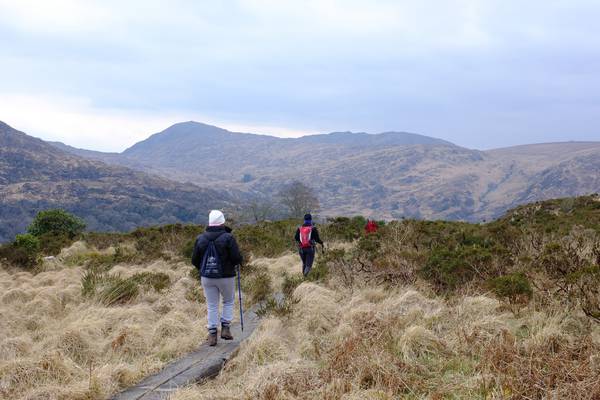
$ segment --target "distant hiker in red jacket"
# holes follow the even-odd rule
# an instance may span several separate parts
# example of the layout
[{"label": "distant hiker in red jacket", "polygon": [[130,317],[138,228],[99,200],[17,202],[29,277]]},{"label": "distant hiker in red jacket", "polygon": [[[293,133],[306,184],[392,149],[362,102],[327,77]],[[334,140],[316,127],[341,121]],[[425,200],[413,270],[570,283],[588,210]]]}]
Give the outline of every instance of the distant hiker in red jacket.
[{"label": "distant hiker in red jacket", "polygon": [[378,229],[378,226],[376,222],[372,220],[368,219],[365,228],[365,234],[367,234],[376,233]]},{"label": "distant hiker in red jacket", "polygon": [[303,264],[302,271],[304,276],[308,275],[312,267],[315,256],[315,247],[316,243],[324,245],[319,236],[319,232],[312,222],[312,218],[311,214],[306,214],[304,217],[304,224],[298,228],[295,234],[295,240],[298,246],[301,259]]}]

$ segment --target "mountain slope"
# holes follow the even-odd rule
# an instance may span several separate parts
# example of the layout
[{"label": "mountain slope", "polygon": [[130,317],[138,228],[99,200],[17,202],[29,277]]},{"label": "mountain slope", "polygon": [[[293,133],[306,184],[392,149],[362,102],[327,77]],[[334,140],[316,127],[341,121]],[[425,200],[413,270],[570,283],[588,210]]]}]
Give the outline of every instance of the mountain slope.
[{"label": "mountain slope", "polygon": [[385,218],[411,217],[435,219],[461,219],[475,221],[494,218],[522,203],[556,197],[573,196],[597,192],[599,188],[597,165],[600,158],[600,142],[580,143],[575,142],[540,144],[485,151],[466,149],[442,140],[414,134],[391,132],[379,134],[340,132],[324,135],[313,135],[295,139],[285,139],[268,136],[236,133],[212,126],[193,122],[187,122],[174,125],[129,148],[120,155],[93,153],[92,157],[161,175],[178,181],[190,181],[200,185],[215,186],[268,196],[276,194],[283,184],[298,179],[315,188],[318,192],[324,215],[359,214]]},{"label": "mountain slope", "polygon": [[58,207],[71,211],[85,220],[91,230],[129,230],[142,225],[176,222],[200,222],[210,208],[230,205],[233,199],[225,193],[204,189],[191,185],[178,183],[118,166],[110,166],[100,162],[79,157],[60,150],[41,140],[31,137],[0,122],[0,222],[0,241],[10,240],[16,233],[23,232],[35,214],[42,209]]}]

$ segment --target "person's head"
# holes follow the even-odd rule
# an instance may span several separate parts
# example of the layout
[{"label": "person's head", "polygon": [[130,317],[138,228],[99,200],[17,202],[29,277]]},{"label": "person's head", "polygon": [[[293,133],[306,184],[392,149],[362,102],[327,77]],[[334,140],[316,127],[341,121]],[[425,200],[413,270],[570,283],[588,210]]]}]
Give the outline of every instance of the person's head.
[{"label": "person's head", "polygon": [[304,215],[304,224],[312,224],[312,215],[309,213],[308,213]]},{"label": "person's head", "polygon": [[221,211],[217,210],[211,210],[209,214],[209,226],[221,226],[225,224],[225,219],[224,215]]}]

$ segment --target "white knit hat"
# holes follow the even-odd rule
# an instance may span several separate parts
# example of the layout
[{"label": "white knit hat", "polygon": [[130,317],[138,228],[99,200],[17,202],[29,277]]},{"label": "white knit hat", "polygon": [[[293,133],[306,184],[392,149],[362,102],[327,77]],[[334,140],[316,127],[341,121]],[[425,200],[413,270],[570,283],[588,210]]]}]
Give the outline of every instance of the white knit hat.
[{"label": "white knit hat", "polygon": [[221,211],[217,210],[212,210],[209,214],[209,226],[219,226],[225,224],[225,219],[224,215]]}]

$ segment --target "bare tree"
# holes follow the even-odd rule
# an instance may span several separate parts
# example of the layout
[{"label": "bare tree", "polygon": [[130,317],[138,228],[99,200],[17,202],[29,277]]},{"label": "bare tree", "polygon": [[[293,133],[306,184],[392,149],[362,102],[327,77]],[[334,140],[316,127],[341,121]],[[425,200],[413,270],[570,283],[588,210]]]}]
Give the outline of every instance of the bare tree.
[{"label": "bare tree", "polygon": [[248,207],[248,211],[254,223],[261,222],[270,219],[274,216],[276,209],[275,205],[270,200],[265,199],[261,200],[255,200],[250,203]]},{"label": "bare tree", "polygon": [[291,217],[298,218],[302,217],[305,213],[318,211],[319,207],[319,201],[313,188],[310,187],[299,181],[294,181],[282,189],[279,193],[279,197],[281,202],[288,210]]}]

